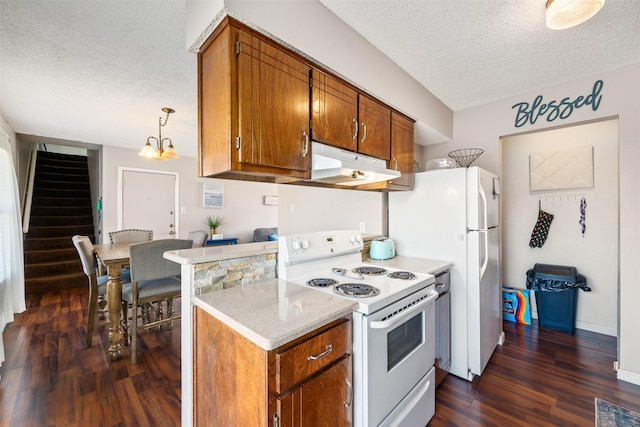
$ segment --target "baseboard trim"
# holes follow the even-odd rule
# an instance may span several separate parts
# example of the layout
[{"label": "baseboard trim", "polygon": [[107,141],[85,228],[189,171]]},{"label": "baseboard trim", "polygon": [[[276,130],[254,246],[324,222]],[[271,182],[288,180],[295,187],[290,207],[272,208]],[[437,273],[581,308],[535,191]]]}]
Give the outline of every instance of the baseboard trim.
[{"label": "baseboard trim", "polygon": [[620,380],[628,382],[640,386],[640,374],[622,369],[618,368],[617,374],[617,378]]}]

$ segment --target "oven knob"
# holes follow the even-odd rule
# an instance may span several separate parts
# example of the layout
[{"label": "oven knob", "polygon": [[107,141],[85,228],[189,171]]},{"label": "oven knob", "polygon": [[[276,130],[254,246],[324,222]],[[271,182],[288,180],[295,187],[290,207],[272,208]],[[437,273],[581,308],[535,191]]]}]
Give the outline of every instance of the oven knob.
[{"label": "oven knob", "polygon": [[300,242],[295,240],[291,242],[292,248],[297,251],[298,250],[300,249]]},{"label": "oven knob", "polygon": [[356,239],[356,237],[354,235],[350,235],[349,238],[350,243],[353,243],[351,244],[355,243]]},{"label": "oven knob", "polygon": [[361,241],[361,237],[359,234],[355,236],[356,243],[357,242],[359,243]]},{"label": "oven knob", "polygon": [[307,240],[303,240],[301,244],[302,244],[302,248],[304,249],[308,249],[309,247],[309,242]]}]

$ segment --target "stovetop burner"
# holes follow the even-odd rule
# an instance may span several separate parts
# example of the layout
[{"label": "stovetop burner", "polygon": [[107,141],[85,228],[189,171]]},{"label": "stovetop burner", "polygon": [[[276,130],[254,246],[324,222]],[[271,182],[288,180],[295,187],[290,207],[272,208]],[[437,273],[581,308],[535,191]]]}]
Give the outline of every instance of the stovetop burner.
[{"label": "stovetop burner", "polygon": [[362,267],[357,267],[352,270],[354,272],[359,273],[365,275],[381,275],[386,274],[387,270],[381,267],[369,266],[360,266]]},{"label": "stovetop burner", "polygon": [[412,280],[416,278],[417,277],[414,273],[407,271],[396,271],[389,273],[387,276],[391,278],[397,279],[408,280]]},{"label": "stovetop burner", "polygon": [[330,278],[314,278],[307,281],[306,284],[313,287],[327,287],[335,285],[339,282],[335,280]]},{"label": "stovetop burner", "polygon": [[378,288],[366,284],[358,283],[344,283],[334,287],[334,292],[345,295],[349,296],[358,297],[369,297],[378,295],[380,292]]}]

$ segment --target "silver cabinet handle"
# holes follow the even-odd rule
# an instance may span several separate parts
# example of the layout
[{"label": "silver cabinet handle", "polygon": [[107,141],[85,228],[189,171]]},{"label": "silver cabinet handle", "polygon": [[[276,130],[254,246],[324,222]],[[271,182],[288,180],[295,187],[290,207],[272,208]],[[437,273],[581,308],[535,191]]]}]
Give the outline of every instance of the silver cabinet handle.
[{"label": "silver cabinet handle", "polygon": [[395,158],[393,160],[395,165],[395,169],[397,172],[398,168],[398,162],[397,158]]},{"label": "silver cabinet handle", "polygon": [[317,360],[326,356],[332,352],[332,346],[330,343],[326,348],[326,350],[318,355],[314,356],[315,355],[309,355],[307,358],[308,362],[309,361]]},{"label": "silver cabinet handle", "polygon": [[367,134],[367,130],[366,125],[363,121],[361,125],[363,128],[363,136],[361,142],[364,142],[366,140]]},{"label": "silver cabinet handle", "polygon": [[309,136],[307,132],[305,131],[303,131],[303,136],[305,139],[305,143],[304,147],[302,151],[302,155],[304,158],[308,154],[309,148]]},{"label": "silver cabinet handle", "polygon": [[345,407],[349,407],[352,405],[353,399],[353,388],[351,384],[351,382],[349,378],[345,378],[345,379],[347,386],[348,395],[348,399],[347,403],[344,404]]},{"label": "silver cabinet handle", "polygon": [[357,139],[358,131],[358,124],[356,119],[354,118],[353,117],[352,121],[354,124],[354,133],[352,137],[352,139],[356,140]]}]

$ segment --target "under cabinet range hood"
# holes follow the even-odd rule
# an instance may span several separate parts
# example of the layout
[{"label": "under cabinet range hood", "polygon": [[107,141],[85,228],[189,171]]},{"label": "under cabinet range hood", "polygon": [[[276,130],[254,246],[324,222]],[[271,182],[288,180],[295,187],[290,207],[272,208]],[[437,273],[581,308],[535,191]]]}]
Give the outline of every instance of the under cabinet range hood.
[{"label": "under cabinet range hood", "polygon": [[314,141],[312,144],[312,171],[310,181],[328,183],[349,186],[354,186],[385,181],[397,178],[401,176],[400,172],[386,168],[386,162],[385,160],[349,151],[319,143]]}]

